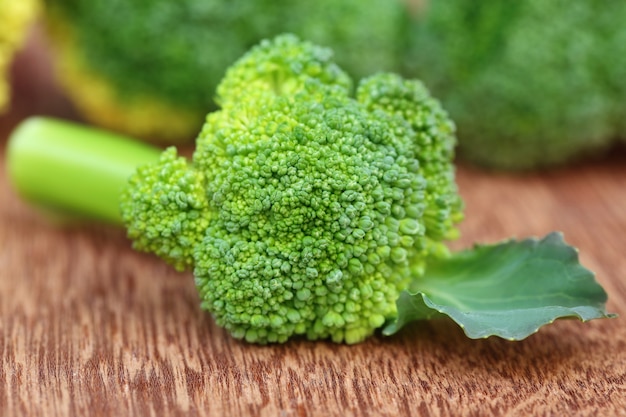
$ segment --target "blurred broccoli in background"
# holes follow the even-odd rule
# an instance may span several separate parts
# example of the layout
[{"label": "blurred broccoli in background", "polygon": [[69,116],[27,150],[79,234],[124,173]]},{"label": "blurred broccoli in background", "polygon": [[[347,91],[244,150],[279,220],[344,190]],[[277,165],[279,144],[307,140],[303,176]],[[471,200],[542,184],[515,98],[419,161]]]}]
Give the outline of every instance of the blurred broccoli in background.
[{"label": "blurred broccoli in background", "polygon": [[0,113],[6,110],[9,100],[9,86],[6,80],[7,74],[15,52],[21,45],[27,29],[36,14],[39,3],[35,0],[0,0]]},{"label": "blurred broccoli in background", "polygon": [[379,71],[397,69],[400,63],[408,19],[404,0],[370,0],[365,8],[361,0],[178,0],[48,0],[48,25],[57,55],[59,80],[76,105],[89,121],[115,130],[161,142],[175,142],[193,137],[203,123],[204,115],[217,105],[213,102],[216,86],[228,65],[261,39],[285,32],[291,32],[310,40],[334,48],[342,66],[353,76],[360,77]]},{"label": "blurred broccoli in background", "polygon": [[626,138],[626,1],[602,1],[530,0],[511,2],[496,0],[453,0],[441,1],[431,0],[422,12],[417,30],[412,35],[412,51],[407,60],[407,72],[423,79],[436,96],[441,99],[458,126],[461,156],[483,165],[503,169],[530,169],[561,164],[588,153],[605,151],[617,137]]}]

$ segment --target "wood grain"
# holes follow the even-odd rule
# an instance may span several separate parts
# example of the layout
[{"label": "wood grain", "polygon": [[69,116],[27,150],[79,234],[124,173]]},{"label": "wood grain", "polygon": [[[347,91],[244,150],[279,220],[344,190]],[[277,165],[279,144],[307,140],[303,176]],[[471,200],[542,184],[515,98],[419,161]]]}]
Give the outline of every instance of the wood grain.
[{"label": "wood grain", "polygon": [[[589,322],[559,321],[520,343],[496,339],[468,340],[455,325],[445,320],[412,325],[393,338],[376,337],[356,347],[298,340],[281,345],[261,347],[234,341],[200,309],[191,274],[177,273],[154,257],[133,252],[122,230],[96,225],[55,226],[23,204],[10,188],[0,161],[0,416],[192,416],[207,415],[262,416],[482,416],[487,415],[626,416],[626,331],[622,318]],[[609,309],[626,317],[626,152],[620,151],[608,158],[550,172],[523,176],[497,175],[466,167],[459,168],[458,180],[467,208],[460,241],[452,243],[456,249],[477,242],[491,242],[514,236],[543,235],[553,230],[563,230],[567,240],[579,248],[583,263],[594,271],[610,296]],[[18,119],[32,112],[71,114],[62,99],[40,96],[32,72],[15,72],[17,90],[13,113],[0,119],[0,160],[4,161],[4,146],[8,132]]]}]

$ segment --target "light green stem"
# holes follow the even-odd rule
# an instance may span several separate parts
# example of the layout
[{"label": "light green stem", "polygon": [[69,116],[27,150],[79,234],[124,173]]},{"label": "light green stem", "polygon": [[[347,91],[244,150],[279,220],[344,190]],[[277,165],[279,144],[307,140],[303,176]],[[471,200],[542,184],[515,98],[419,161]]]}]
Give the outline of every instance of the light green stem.
[{"label": "light green stem", "polygon": [[112,133],[47,118],[37,117],[26,120],[13,132],[9,140],[7,160],[8,174],[13,185],[20,195],[36,205],[77,216],[118,224],[122,223],[119,206],[119,196],[128,179],[139,166],[156,161],[161,153],[160,149]]}]

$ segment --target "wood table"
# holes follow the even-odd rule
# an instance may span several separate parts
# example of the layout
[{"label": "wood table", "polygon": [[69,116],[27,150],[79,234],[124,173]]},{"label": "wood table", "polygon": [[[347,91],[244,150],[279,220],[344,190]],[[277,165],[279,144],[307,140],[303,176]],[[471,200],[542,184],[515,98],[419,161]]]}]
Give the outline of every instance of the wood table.
[{"label": "wood table", "polygon": [[[20,59],[27,63],[14,72],[16,93],[12,112],[0,118],[0,416],[194,416],[199,415],[270,416],[473,416],[496,415],[613,416],[626,415],[626,330],[622,318],[589,322],[559,321],[523,341],[511,342],[495,338],[470,341],[456,325],[445,320],[413,324],[394,337],[376,336],[356,346],[296,340],[280,345],[258,346],[236,341],[214,324],[210,315],[200,310],[191,274],[176,272],[155,257],[134,252],[122,230],[100,225],[60,227],[49,222],[22,202],[10,188],[4,170],[4,149],[8,133],[19,119],[33,113],[69,115],[67,103],[48,91],[42,94],[38,80],[48,72],[27,66],[32,57],[27,54]],[[452,246],[459,249],[477,242],[494,242],[510,237],[542,236],[553,230],[563,231],[567,241],[579,248],[583,264],[593,270],[609,294],[608,310],[626,317],[626,152],[617,150],[610,157],[544,173],[515,176],[489,173],[461,165],[458,171],[459,186],[466,203],[466,220],[461,224],[462,238]]]}]

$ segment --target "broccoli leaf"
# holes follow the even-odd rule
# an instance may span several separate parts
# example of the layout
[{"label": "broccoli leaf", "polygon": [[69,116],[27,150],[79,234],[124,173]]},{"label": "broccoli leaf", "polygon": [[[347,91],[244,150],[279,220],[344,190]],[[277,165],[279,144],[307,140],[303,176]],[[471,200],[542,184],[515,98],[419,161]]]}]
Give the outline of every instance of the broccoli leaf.
[{"label": "broccoli leaf", "polygon": [[410,321],[428,319],[444,315],[451,318],[464,329],[469,338],[485,338],[493,335],[512,340],[521,340],[534,333],[543,325],[551,323],[558,318],[575,317],[583,321],[599,318],[615,317],[605,311],[606,293],[596,281],[592,272],[580,265],[577,250],[565,243],[560,233],[553,233],[540,240],[530,239],[519,241],[510,240],[496,245],[482,245],[453,255],[449,258],[430,263],[424,276],[415,282],[410,291],[403,291],[397,301],[398,316],[383,329],[385,335],[394,334]]}]

